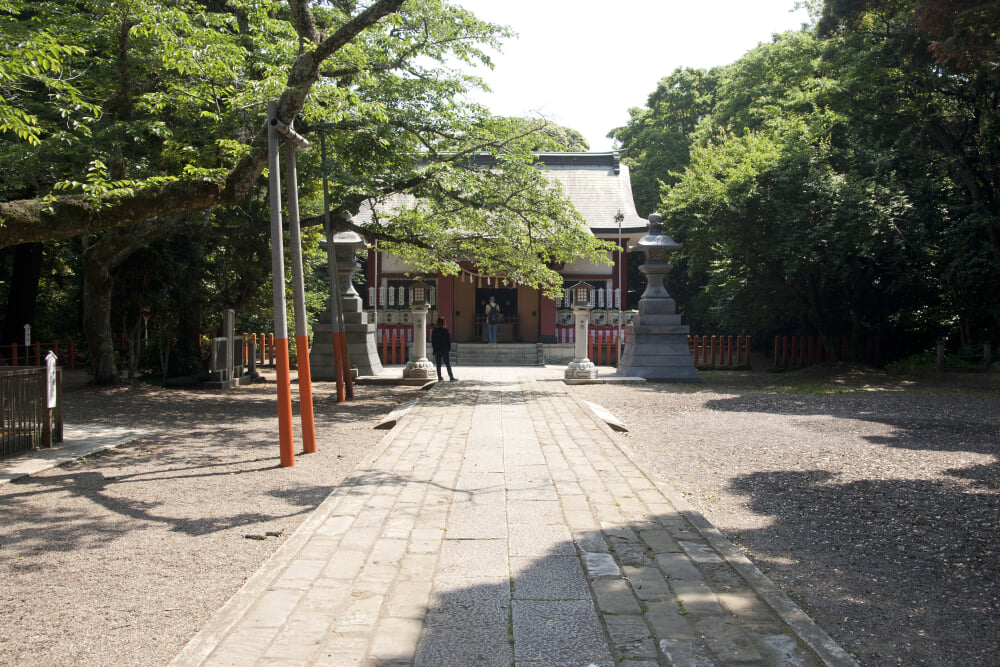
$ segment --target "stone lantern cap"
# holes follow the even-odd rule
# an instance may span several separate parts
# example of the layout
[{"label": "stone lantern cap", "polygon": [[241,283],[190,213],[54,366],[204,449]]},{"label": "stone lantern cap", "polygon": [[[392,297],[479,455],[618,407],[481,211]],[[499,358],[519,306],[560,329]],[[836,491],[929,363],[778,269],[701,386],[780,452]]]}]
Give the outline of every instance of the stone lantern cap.
[{"label": "stone lantern cap", "polygon": [[333,239],[335,245],[340,246],[344,246],[348,245],[356,247],[363,247],[365,243],[362,237],[352,230],[345,230],[334,234]]},{"label": "stone lantern cap", "polygon": [[[365,247],[365,241],[358,233],[352,230],[345,230],[334,233],[333,238],[334,245],[342,248],[349,247],[353,249],[358,248]],[[353,223],[353,216],[346,212],[340,215],[341,220],[348,223]]]},{"label": "stone lantern cap", "polygon": [[658,255],[677,250],[683,247],[683,244],[676,242],[670,236],[663,233],[662,228],[662,217],[657,213],[652,213],[649,217],[649,233],[641,238],[637,243],[638,248],[648,253],[651,251]]}]

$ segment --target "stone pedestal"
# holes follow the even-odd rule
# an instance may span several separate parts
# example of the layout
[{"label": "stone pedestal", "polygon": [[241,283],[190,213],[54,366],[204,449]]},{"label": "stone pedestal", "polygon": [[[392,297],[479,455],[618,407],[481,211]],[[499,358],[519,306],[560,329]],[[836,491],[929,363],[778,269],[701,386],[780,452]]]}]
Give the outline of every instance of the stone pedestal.
[{"label": "stone pedestal", "polygon": [[432,379],[437,378],[435,365],[426,358],[427,343],[426,339],[427,335],[426,322],[429,307],[425,305],[413,305],[412,309],[414,322],[413,349],[414,358],[407,362],[403,372],[403,378]]},{"label": "stone pedestal", "polygon": [[700,382],[687,342],[689,328],[681,323],[681,316],[676,314],[676,305],[664,286],[664,278],[671,265],[666,261],[667,253],[682,247],[662,232],[661,217],[655,213],[649,216],[650,232],[640,240],[637,246],[646,252],[646,263],[639,268],[648,278],[647,288],[640,300],[638,316],[635,323],[627,328],[627,343],[618,367],[617,375],[625,377],[639,377],[652,380],[683,382]]},{"label": "stone pedestal", "polygon": [[[358,376],[376,376],[382,372],[383,367],[379,358],[376,340],[376,323],[368,321],[370,314],[363,311],[361,298],[345,298],[340,302],[343,310],[349,361]],[[314,338],[310,356],[312,379],[318,381],[335,381],[335,375],[332,339],[333,328],[330,311],[326,310],[319,315],[319,320],[313,328]]]}]

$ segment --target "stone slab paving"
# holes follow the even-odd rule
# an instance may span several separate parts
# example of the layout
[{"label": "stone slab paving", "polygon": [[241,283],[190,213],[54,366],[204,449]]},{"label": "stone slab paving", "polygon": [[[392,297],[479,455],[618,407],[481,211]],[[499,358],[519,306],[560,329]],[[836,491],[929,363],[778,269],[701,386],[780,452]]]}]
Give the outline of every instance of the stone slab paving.
[{"label": "stone slab paving", "polygon": [[375,456],[333,493],[175,659],[175,665],[231,665],[610,666],[853,665],[853,661],[672,490],[648,478],[616,441],[611,430],[566,391],[561,368],[546,369],[483,369],[459,383],[441,383],[426,393],[385,438]]}]

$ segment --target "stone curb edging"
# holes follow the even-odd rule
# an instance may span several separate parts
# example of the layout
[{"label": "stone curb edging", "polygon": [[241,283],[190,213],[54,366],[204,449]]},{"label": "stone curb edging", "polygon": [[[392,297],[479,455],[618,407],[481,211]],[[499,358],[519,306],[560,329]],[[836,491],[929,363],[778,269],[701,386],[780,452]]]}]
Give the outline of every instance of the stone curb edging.
[{"label": "stone curb edging", "polygon": [[858,663],[835,641],[824,631],[772,581],[765,575],[712,524],[679,493],[669,485],[649,475],[644,465],[609,426],[587,407],[585,401],[567,392],[568,397],[575,401],[599,428],[614,442],[616,446],[676,508],[686,518],[721,557],[737,571],[740,575],[775,612],[826,667],[861,667]]},{"label": "stone curb edging", "polygon": [[[203,664],[226,636],[294,558],[328,517],[345,491],[352,487],[339,485],[309,515],[274,553],[256,570],[242,587],[218,610],[214,613],[208,622],[185,646],[168,665],[177,667]],[[358,462],[354,469],[372,465],[402,430],[393,428],[377,444],[370,455]]]},{"label": "stone curb edging", "polygon": [[97,453],[117,448],[158,433],[156,429],[145,429],[108,427],[110,434],[96,436],[99,440],[97,444],[89,443],[86,432],[80,432],[78,437],[68,439],[51,449],[43,449],[26,452],[26,456],[18,455],[0,461],[0,485],[33,475]]}]

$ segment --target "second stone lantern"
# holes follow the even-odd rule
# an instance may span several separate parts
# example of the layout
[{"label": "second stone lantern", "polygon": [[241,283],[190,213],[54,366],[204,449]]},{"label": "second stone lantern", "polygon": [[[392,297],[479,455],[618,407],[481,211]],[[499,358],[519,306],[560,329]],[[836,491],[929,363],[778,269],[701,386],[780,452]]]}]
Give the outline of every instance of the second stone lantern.
[{"label": "second stone lantern", "polygon": [[572,308],[574,316],[575,343],[574,350],[574,359],[569,363],[564,375],[565,379],[593,379],[597,377],[598,373],[596,366],[592,363],[588,356],[589,314],[591,309],[590,298],[592,286],[584,282],[580,282],[570,288],[572,299]]},{"label": "second stone lantern", "polygon": [[668,254],[682,247],[662,231],[662,217],[656,212],[649,216],[649,231],[637,244],[637,248],[645,253],[645,263],[639,268],[647,277],[647,288],[640,299],[637,321],[626,330],[627,343],[616,375],[654,380],[682,382],[700,382],[688,344],[689,327],[681,324],[681,316],[676,313],[676,304],[667,291],[664,284],[665,277],[671,266],[667,260]]},{"label": "second stone lantern", "polygon": [[436,377],[436,370],[434,364],[427,359],[427,315],[429,308],[427,297],[429,286],[421,281],[417,281],[409,286],[412,291],[412,299],[411,306],[413,317],[413,357],[406,365],[403,372],[403,378],[431,379]]}]

